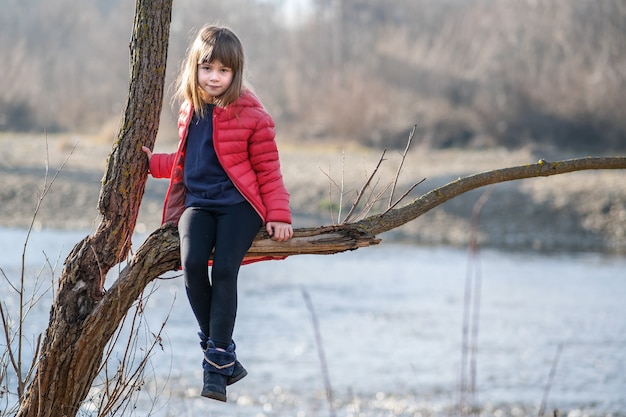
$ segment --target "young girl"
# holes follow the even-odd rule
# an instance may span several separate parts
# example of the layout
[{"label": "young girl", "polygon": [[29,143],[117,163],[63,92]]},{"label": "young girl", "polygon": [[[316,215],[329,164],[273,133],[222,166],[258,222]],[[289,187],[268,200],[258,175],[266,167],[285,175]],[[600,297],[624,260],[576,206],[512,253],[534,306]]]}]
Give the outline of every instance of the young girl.
[{"label": "young girl", "polygon": [[[207,26],[202,28],[188,50],[177,84],[176,96],[181,102],[178,123],[180,140],[177,152],[170,154],[153,154],[148,148],[142,147],[149,159],[150,173],[157,178],[170,177],[163,215],[163,222],[178,222],[182,265],[187,295],[200,329],[201,346],[204,352],[204,380],[202,396],[226,402],[226,386],[243,378],[248,373],[236,359],[235,344],[232,339],[237,307],[237,277],[240,266],[255,236],[263,224],[271,238],[277,241],[286,241],[293,236],[288,193],[283,183],[275,140],[274,122],[255,95],[243,85],[244,58],[243,47],[235,34],[227,28]],[[207,264],[212,253],[213,257],[210,279]]]}]

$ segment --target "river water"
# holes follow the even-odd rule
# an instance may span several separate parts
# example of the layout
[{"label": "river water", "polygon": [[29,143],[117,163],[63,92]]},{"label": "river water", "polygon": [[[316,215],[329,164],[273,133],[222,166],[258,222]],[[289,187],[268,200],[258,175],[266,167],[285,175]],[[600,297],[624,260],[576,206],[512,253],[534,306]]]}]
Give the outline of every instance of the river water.
[{"label": "river water", "polygon": [[[182,280],[173,273],[147,287],[139,331],[149,339],[167,319],[160,345],[152,352],[143,385],[130,408],[118,415],[191,416],[387,416],[450,416],[462,414],[460,403],[475,404],[475,414],[499,416],[536,416],[545,397],[546,415],[591,416],[626,416],[626,258],[597,254],[520,253],[484,251],[470,261],[466,250],[444,247],[422,247],[384,243],[376,247],[331,256],[300,256],[242,267],[240,275],[239,315],[235,334],[239,358],[250,374],[228,390],[229,403],[221,403],[199,397],[201,385],[201,357],[194,320],[187,303]],[[88,232],[34,231],[27,249],[26,272],[28,286],[32,289],[37,276],[40,294],[60,272],[65,254]],[[478,279],[480,292],[475,367],[475,394],[462,394],[462,382],[471,380],[462,356],[465,290],[468,275]],[[0,267],[15,284],[19,275],[25,230],[0,229]],[[51,296],[48,292],[30,313],[24,329],[29,341],[47,325]],[[0,275],[0,296],[7,310],[16,312],[16,294]],[[111,362],[121,361],[123,348],[114,349]],[[87,403],[81,415],[95,415]]]}]

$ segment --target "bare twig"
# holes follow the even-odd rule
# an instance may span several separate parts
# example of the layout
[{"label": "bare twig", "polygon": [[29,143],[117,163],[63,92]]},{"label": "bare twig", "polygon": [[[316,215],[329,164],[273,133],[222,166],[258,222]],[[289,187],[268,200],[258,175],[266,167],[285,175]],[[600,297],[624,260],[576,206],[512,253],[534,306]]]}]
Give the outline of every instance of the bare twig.
[{"label": "bare twig", "polygon": [[53,176],[49,183],[48,181],[49,171],[49,161],[48,142],[46,136],[46,159],[45,170],[44,185],[40,195],[39,195],[31,221],[31,222],[27,230],[27,233],[23,247],[22,258],[22,281],[24,278],[25,254],[31,233],[34,227],[35,222],[44,199],[71,156],[74,152],[78,144],[78,140],[74,145]]},{"label": "bare twig", "polygon": [[19,289],[13,284],[4,271],[0,266],[0,273],[4,278],[11,288],[17,293],[19,293]]},{"label": "bare twig", "polygon": [[54,274],[58,267],[61,260],[61,251],[55,260],[54,264],[51,263],[49,258],[45,251],[43,251],[46,261],[45,260],[46,265],[48,265],[50,273],[51,280],[50,281],[50,286],[52,298],[52,302],[54,305],[56,293],[54,292],[55,282]]},{"label": "bare twig", "polygon": [[375,168],[371,175],[368,178],[360,190],[358,191],[357,196],[349,212],[343,222],[344,223],[349,222],[351,218],[353,213],[360,202],[363,196],[365,191],[375,176],[381,164],[384,160],[384,157],[387,150],[383,150],[383,151]]},{"label": "bare twig", "polygon": [[[174,304],[174,299],[165,319],[156,333],[148,331],[152,338],[150,345],[145,349],[138,349],[139,332],[144,322],[141,318],[144,314],[144,302],[149,296],[142,295],[137,301],[134,313],[131,319],[128,337],[125,342],[124,352],[114,374],[110,375],[108,366],[111,362],[111,356],[115,347],[120,339],[124,325],[120,326],[114,339],[110,342],[100,369],[104,372],[104,391],[98,402],[98,416],[115,415],[125,415],[124,411],[130,406],[133,393],[138,392],[143,383],[145,369],[157,345],[162,347],[162,335]],[[138,360],[135,356],[139,350],[144,352]]]},{"label": "bare twig", "polygon": [[3,330],[7,344],[7,353],[8,355],[14,370],[16,373],[19,369],[19,365],[17,360],[15,357],[14,352],[11,346],[12,344],[12,339],[10,335],[10,324],[8,318],[5,313],[4,306],[3,308],[3,303],[0,302],[0,316],[2,320]]},{"label": "bare twig", "polygon": [[20,401],[23,399],[26,382],[22,377],[23,330],[23,321],[26,314],[24,310],[25,305],[24,301],[26,252],[31,233],[33,229],[37,216],[44,200],[58,176],[77,147],[78,143],[77,141],[48,183],[49,173],[49,154],[47,136],[45,144],[46,150],[46,158],[44,184],[41,193],[38,198],[32,218],[29,226],[27,232],[23,247],[21,259],[21,271],[20,286],[18,290],[19,296],[19,316],[17,356],[17,370],[18,394]]},{"label": "bare twig", "polygon": [[[41,346],[41,335],[37,336],[32,358],[26,372],[24,373],[23,355],[24,349],[24,325],[28,316],[34,307],[54,285],[54,273],[52,273],[52,283],[48,289],[41,279],[46,265],[52,266],[44,251],[45,261],[44,266],[39,270],[31,286],[32,295],[27,298],[26,273],[26,254],[32,232],[39,212],[48,193],[76,148],[77,142],[51,178],[50,176],[50,162],[47,135],[45,145],[46,154],[45,159],[45,171],[42,190],[38,193],[34,210],[24,241],[21,256],[21,269],[18,284],[14,283],[1,268],[0,273],[18,297],[19,303],[15,325],[10,320],[5,305],[0,304],[0,315],[2,319],[3,332],[7,342],[3,357],[7,358],[16,376],[16,392],[18,405],[24,400],[26,384],[30,381],[37,366],[39,353]],[[3,358],[3,368],[8,367]],[[7,369],[2,369],[3,375]]]},{"label": "bare twig", "polygon": [[[333,182],[329,183],[328,196],[329,202],[328,206],[330,214],[331,220],[331,224],[335,224],[332,205],[333,201],[332,192],[332,183]],[[330,165],[329,168],[329,172],[328,176],[330,176]]]},{"label": "bare twig", "polygon": [[[332,178],[330,174],[330,166],[328,172],[323,171],[320,167],[320,171],[329,179],[329,189],[328,193],[329,197],[329,208],[331,220],[331,224],[335,225],[334,216],[332,206],[333,197],[332,196],[332,188],[333,184],[342,194],[343,190],[342,192],[343,183],[342,182],[342,186],[339,186]],[[341,202],[341,197],[340,200]]]},{"label": "bare twig", "polygon": [[[376,203],[382,200],[384,194],[390,189],[389,198],[387,208],[383,214],[387,213],[395,207],[418,185],[424,181],[424,179],[412,185],[401,197],[394,201],[395,190],[416,129],[416,125],[414,125],[409,135],[405,149],[401,154],[401,160],[398,166],[394,179],[386,185],[382,191],[377,191],[379,180],[372,186],[372,182],[375,178],[381,164],[385,159],[386,150],[384,150],[373,172],[367,178],[365,182],[357,193],[356,197],[347,216],[342,221],[341,214],[343,207],[343,198],[346,194],[344,190],[345,166],[345,151],[342,155],[342,177],[340,186],[332,179],[328,173],[323,172],[330,179],[329,190],[329,198],[331,202],[331,216],[332,224],[335,225],[334,219],[332,213],[332,184],[340,190],[340,198],[338,210],[337,224],[345,224],[362,220],[367,216]],[[356,215],[354,214],[363,200],[368,189],[369,193],[365,200],[365,204],[360,209]]]},{"label": "bare twig", "polygon": [[26,376],[25,381],[29,381],[31,379],[34,372],[36,368],[37,362],[37,358],[38,358],[41,347],[41,340],[42,336],[40,333],[37,338],[37,341],[34,352],[33,351],[33,356],[30,367],[28,371]]},{"label": "bare twig", "polygon": [[336,412],[333,405],[334,401],[332,388],[331,386],[327,363],[324,351],[318,320],[310,297],[307,290],[303,288],[302,293],[304,299],[307,307],[310,313],[315,335],[316,344],[324,381],[327,400],[329,408],[329,415],[332,417],[336,416]]},{"label": "bare twig", "polygon": [[[493,187],[489,187],[482,194],[473,207],[470,233],[469,256],[466,275],[463,318],[462,339],[461,375],[460,390],[460,414],[464,415],[469,412],[475,413],[476,395],[476,388],[478,336],[480,317],[481,288],[482,284],[480,270],[478,237],[480,213],[493,192]],[[470,365],[469,374],[470,383],[466,383],[466,372],[468,352]]]},{"label": "bare twig", "polygon": [[470,244],[470,255],[474,261],[474,298],[472,319],[470,347],[470,392],[472,404],[476,404],[477,355],[478,349],[478,339],[480,320],[480,312],[482,289],[482,277],[480,267],[481,266],[479,258],[480,254],[480,248],[478,243],[479,221],[480,213],[492,194],[494,188],[492,185],[483,192],[474,207],[472,213],[472,222]]},{"label": "bare twig", "polygon": [[389,197],[388,209],[390,209],[396,204],[392,204],[395,191],[398,180],[406,157],[412,141],[417,125],[413,125],[411,132],[410,132],[404,152],[402,153],[402,157],[397,170],[393,183]]},{"label": "bare twig", "polygon": [[[538,413],[538,417],[543,417],[547,403],[550,390],[555,376],[559,361],[563,348],[563,343],[559,343],[553,361],[550,372],[549,373],[548,380],[545,387],[543,396]],[[555,411],[555,415],[557,414]]]},{"label": "bare twig", "polygon": [[383,215],[387,213],[391,210],[393,209],[409,195],[416,187],[425,181],[425,177],[423,179],[416,183],[415,183],[404,193],[394,202],[382,213]]},{"label": "bare twig", "polygon": [[[335,225],[342,223],[341,218],[343,206],[343,199],[345,195],[345,151],[342,151],[342,164],[341,183],[337,184],[333,179],[330,174],[331,171],[329,166],[328,172],[323,171],[320,167],[320,171],[329,179],[329,208],[331,220],[331,224]],[[337,222],[335,222],[333,210],[333,201],[332,190],[333,186],[338,189],[339,193],[339,197],[337,218]]]},{"label": "bare twig", "polygon": [[352,221],[358,221],[364,218],[368,215],[372,208],[377,202],[381,201],[383,196],[387,191],[391,185],[389,182],[383,189],[374,195],[373,194],[377,185],[373,187],[369,197],[363,207],[356,216],[353,216]]},{"label": "bare twig", "polygon": [[342,166],[341,183],[340,194],[338,210],[337,223],[340,224],[341,222],[341,217],[343,205],[343,200],[345,189],[344,190],[345,184],[345,152],[346,151],[342,150]]}]

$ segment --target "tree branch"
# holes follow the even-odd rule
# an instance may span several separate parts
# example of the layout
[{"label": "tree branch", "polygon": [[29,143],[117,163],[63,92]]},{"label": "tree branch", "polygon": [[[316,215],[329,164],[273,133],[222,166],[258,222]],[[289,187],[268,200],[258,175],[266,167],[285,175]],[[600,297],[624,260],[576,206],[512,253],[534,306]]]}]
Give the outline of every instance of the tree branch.
[{"label": "tree branch", "polygon": [[535,164],[514,167],[489,171],[458,179],[425,194],[403,207],[389,211],[383,215],[377,215],[371,216],[350,226],[363,233],[374,235],[389,231],[409,222],[449,200],[466,192],[491,184],[536,177],[544,177],[582,170],[615,169],[626,169],[626,157],[589,157],[583,158],[552,162],[547,162],[543,159]]},{"label": "tree branch", "polygon": [[[285,257],[303,254],[317,254],[321,255],[338,253],[378,244],[380,240],[375,235],[400,227],[451,199],[469,191],[491,184],[536,177],[543,177],[585,170],[608,169],[626,169],[626,157],[589,157],[585,158],[553,162],[539,161],[538,163],[484,172],[459,179],[432,190],[404,206],[378,215],[374,215],[355,223],[309,228],[298,228],[294,230],[294,237],[289,241],[280,243],[271,240],[265,231],[259,232],[246,256],[250,258],[261,257]],[[180,265],[178,235],[176,228],[171,225],[165,225],[148,238],[144,245],[152,245],[161,238],[167,241],[157,244],[173,253],[158,252],[149,274],[155,277],[167,271],[173,265],[175,270]],[[152,237],[156,234],[161,237]]]}]

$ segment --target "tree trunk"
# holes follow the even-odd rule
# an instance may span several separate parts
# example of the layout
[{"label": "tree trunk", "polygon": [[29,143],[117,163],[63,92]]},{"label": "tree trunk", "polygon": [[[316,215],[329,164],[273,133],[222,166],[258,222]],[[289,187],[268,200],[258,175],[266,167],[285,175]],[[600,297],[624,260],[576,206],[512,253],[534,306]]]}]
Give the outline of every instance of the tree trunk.
[{"label": "tree trunk", "polygon": [[116,313],[111,316],[102,316],[97,312],[109,301],[103,292],[105,275],[115,265],[126,258],[131,246],[131,240],[147,176],[147,161],[140,145],[153,146],[156,136],[162,104],[172,0],[137,0],[135,18],[130,48],[131,70],[129,90],[125,111],[103,180],[98,205],[102,220],[95,234],[87,237],[77,244],[68,256],[60,280],[58,294],[50,314],[50,320],[40,354],[36,373],[21,404],[17,415],[21,417],[75,416],[87,394],[101,364],[104,347],[131,305],[133,300],[123,305],[109,306],[109,313]]}]

